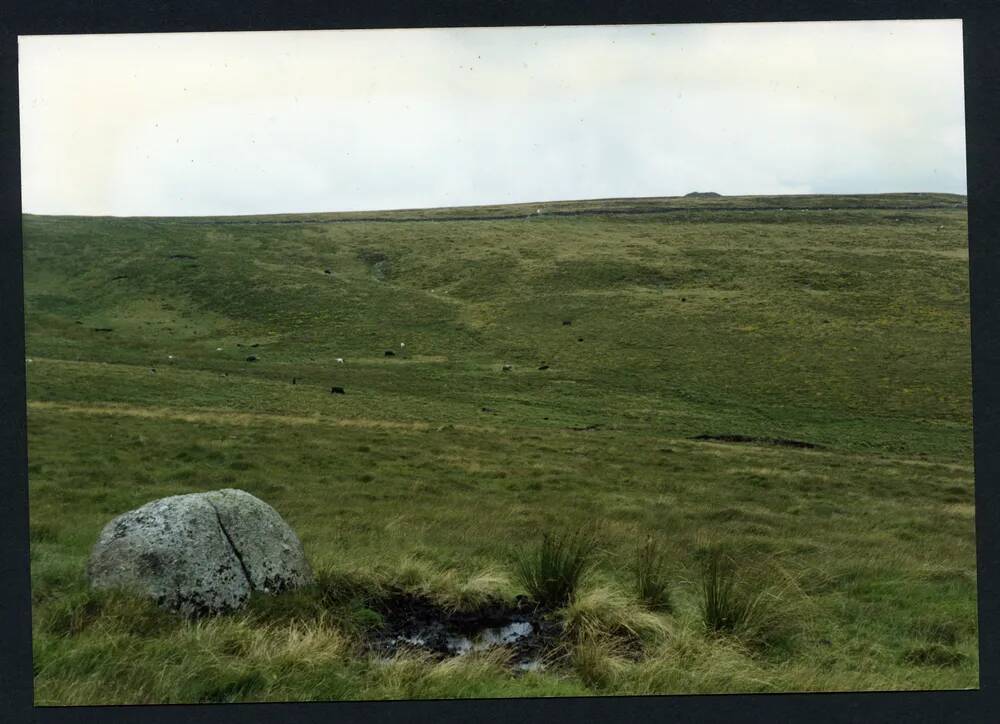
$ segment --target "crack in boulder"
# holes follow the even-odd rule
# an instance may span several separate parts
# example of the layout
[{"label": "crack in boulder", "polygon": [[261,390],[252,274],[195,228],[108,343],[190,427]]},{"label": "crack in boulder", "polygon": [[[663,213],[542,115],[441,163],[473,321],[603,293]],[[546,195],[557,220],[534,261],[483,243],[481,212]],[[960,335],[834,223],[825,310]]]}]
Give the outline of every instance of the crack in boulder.
[{"label": "crack in boulder", "polygon": [[251,590],[255,590],[252,578],[239,550],[238,550],[223,523],[218,509],[214,503],[207,501],[214,510],[219,527],[229,546],[239,563],[244,576]]}]

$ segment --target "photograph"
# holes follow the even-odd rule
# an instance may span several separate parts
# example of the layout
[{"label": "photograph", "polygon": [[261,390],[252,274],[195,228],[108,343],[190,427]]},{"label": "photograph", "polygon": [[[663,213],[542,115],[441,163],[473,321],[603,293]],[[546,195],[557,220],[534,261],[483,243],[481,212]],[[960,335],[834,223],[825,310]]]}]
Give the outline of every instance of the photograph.
[{"label": "photograph", "polygon": [[883,20],[18,35],[17,43],[32,668],[35,707],[123,705],[978,690],[980,679],[963,20]]}]

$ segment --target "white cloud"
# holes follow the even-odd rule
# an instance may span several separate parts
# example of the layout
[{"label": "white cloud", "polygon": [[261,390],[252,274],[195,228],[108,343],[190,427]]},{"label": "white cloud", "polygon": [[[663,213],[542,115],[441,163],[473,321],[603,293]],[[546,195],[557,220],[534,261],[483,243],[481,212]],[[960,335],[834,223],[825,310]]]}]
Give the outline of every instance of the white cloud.
[{"label": "white cloud", "polygon": [[27,37],[20,42],[23,193],[25,211],[44,213],[119,214],[210,214],[391,208],[616,196],[674,195],[697,189],[733,194],[923,190],[965,192],[961,23],[957,21],[891,21],[887,22],[530,28]]}]

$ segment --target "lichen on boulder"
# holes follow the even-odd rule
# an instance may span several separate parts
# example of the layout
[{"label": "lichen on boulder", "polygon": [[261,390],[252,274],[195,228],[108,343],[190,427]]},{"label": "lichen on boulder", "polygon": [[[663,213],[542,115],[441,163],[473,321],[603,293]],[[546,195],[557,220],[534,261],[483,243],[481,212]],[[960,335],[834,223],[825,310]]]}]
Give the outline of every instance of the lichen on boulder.
[{"label": "lichen on boulder", "polygon": [[311,583],[314,578],[297,535],[270,505],[241,490],[229,489],[175,496],[158,499],[115,518],[104,527],[87,563],[87,574],[92,586],[99,589],[127,589],[154,599],[162,607],[188,615],[214,614],[241,608],[254,591],[277,593]]}]

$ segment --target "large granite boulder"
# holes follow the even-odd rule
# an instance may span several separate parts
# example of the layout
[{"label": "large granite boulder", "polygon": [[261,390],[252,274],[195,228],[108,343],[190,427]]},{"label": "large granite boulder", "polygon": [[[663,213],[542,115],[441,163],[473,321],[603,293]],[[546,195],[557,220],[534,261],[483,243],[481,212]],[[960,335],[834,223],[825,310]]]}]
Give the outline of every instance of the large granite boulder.
[{"label": "large granite boulder", "polygon": [[242,490],[224,490],[162,498],[116,517],[105,526],[91,554],[86,571],[93,587],[130,589],[153,598],[160,606],[189,615],[219,613],[241,607],[254,590],[275,593],[311,583],[314,578],[297,536],[272,507]]}]

